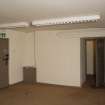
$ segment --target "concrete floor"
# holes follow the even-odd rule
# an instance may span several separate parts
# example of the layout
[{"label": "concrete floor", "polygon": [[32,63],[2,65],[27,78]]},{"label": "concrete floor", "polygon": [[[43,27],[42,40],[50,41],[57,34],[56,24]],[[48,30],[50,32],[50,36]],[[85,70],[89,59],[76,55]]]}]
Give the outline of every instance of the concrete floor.
[{"label": "concrete floor", "polygon": [[33,85],[19,84],[8,88],[2,89],[0,89],[0,105],[105,105],[105,90],[104,88],[100,89],[86,88],[75,88],[71,87],[57,86],[49,85],[39,84]]}]

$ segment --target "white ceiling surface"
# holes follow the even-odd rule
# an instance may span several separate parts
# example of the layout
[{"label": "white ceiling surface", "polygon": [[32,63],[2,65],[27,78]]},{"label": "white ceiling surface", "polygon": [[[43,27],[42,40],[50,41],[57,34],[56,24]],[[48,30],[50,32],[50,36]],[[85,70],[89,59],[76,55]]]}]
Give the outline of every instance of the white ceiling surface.
[{"label": "white ceiling surface", "polygon": [[23,21],[30,22],[34,20],[48,19],[51,18],[59,18],[63,17],[84,15],[99,14],[101,15],[102,24],[105,24],[105,0],[0,0],[0,23],[2,24],[4,23],[19,22]]}]

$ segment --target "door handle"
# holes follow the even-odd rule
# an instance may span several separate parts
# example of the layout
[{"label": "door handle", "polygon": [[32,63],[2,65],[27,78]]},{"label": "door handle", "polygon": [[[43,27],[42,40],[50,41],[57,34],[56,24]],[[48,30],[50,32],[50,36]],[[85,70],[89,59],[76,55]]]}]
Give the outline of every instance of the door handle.
[{"label": "door handle", "polygon": [[9,57],[7,53],[2,59],[2,61],[4,61],[7,66],[8,63]]},{"label": "door handle", "polygon": [[8,54],[6,54],[3,58],[3,60],[7,61],[9,58]]}]

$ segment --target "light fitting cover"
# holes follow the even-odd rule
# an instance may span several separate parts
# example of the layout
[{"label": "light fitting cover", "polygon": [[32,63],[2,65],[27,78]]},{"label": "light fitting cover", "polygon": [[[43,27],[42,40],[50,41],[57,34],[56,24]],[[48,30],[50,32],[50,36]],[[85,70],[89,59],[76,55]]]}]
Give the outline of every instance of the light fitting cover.
[{"label": "light fitting cover", "polygon": [[32,21],[32,25],[35,26],[40,26],[53,25],[62,24],[75,23],[81,23],[92,22],[96,21],[100,19],[100,15],[89,15],[87,16],[82,16],[70,17],[62,18],[52,19],[42,20],[36,21]]}]

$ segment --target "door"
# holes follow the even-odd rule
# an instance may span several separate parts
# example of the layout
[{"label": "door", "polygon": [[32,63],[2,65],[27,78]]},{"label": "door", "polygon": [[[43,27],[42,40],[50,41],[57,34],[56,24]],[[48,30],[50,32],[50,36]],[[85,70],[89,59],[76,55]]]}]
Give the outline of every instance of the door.
[{"label": "door", "polygon": [[99,87],[104,85],[104,43],[105,39],[96,39],[96,87]]},{"label": "door", "polygon": [[86,40],[83,38],[81,38],[81,44],[80,42],[81,46],[80,44],[81,48],[80,46],[81,50],[80,48],[81,53],[80,51],[81,61],[80,60],[81,64],[81,66],[80,64],[81,70],[81,85],[83,85],[86,80]]},{"label": "door", "polygon": [[3,88],[8,86],[8,80],[9,82],[8,75],[8,54],[9,56],[8,49],[8,39],[0,39],[0,88]]}]

